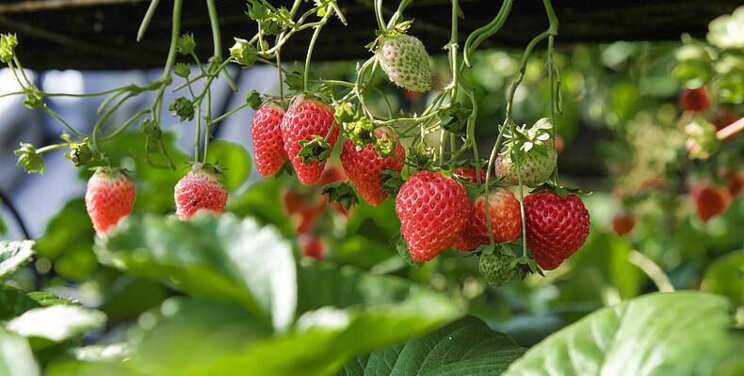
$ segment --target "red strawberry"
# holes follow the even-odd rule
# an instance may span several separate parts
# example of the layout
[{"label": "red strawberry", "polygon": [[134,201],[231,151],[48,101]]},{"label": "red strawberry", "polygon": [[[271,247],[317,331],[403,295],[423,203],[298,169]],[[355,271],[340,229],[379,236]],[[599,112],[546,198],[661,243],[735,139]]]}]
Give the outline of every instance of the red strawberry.
[{"label": "red strawberry", "polygon": [[456,237],[466,226],[471,210],[471,206],[465,188],[453,179],[437,172],[425,171],[420,171],[404,182],[396,198],[396,212],[401,221],[401,233],[408,245],[410,255],[412,260],[419,262],[428,261],[451,246]]},{"label": "red strawberry", "polygon": [[706,184],[698,184],[693,187],[691,191],[691,196],[695,205],[699,217],[703,222],[707,222],[712,218],[725,212],[730,200],[730,196],[726,190],[716,188]]},{"label": "red strawberry", "polygon": [[286,152],[284,148],[280,126],[284,112],[280,105],[272,101],[263,103],[255,113],[253,118],[251,131],[255,154],[255,162],[259,173],[263,176],[270,176],[274,175],[281,169],[287,158]]},{"label": "red strawberry", "polygon": [[321,239],[315,236],[308,234],[304,234],[298,237],[298,241],[302,249],[304,256],[312,258],[319,260],[323,258],[325,252],[325,247]]},{"label": "red strawberry", "polygon": [[286,210],[288,214],[293,214],[300,211],[304,204],[304,199],[303,195],[299,192],[295,190],[287,190],[283,195],[283,202]]},{"label": "red strawberry", "polygon": [[462,167],[458,167],[453,170],[453,174],[458,176],[473,183],[478,184],[485,183],[486,178],[487,176],[487,172],[485,168],[480,169],[480,179],[476,179],[476,172],[475,168],[471,167],[464,166]]},{"label": "red strawberry", "polygon": [[298,96],[293,101],[291,106],[284,116],[281,123],[281,131],[285,150],[300,182],[305,185],[311,185],[319,181],[325,166],[325,161],[315,161],[305,164],[299,153],[302,148],[300,141],[310,141],[315,136],[325,137],[333,127],[328,143],[332,146],[335,144],[338,134],[338,127],[334,123],[334,111],[327,105],[319,101]]},{"label": "red strawberry", "polygon": [[637,219],[634,215],[626,213],[619,213],[613,217],[612,222],[613,231],[619,236],[622,236],[632,231],[637,221]]},{"label": "red strawberry", "polygon": [[744,188],[744,173],[732,170],[728,170],[723,173],[723,177],[727,180],[727,186],[730,196],[733,197],[737,196]]},{"label": "red strawberry", "polygon": [[87,211],[96,232],[99,236],[103,236],[110,230],[123,218],[131,214],[133,206],[135,200],[136,190],[135,186],[121,170],[101,167],[97,169],[88,181],[86,194],[85,198]]},{"label": "red strawberry", "polygon": [[546,191],[542,191],[525,196],[524,201],[527,231],[527,246],[533,258],[543,270],[553,270],[574,253],[583,245],[589,233],[590,219],[589,214],[580,198],[573,194],[563,197],[554,192]]},{"label": "red strawberry", "polygon": [[739,120],[739,116],[733,113],[724,107],[720,107],[714,117],[711,121],[715,126],[716,130],[720,130],[735,122]]},{"label": "red strawberry", "polygon": [[709,95],[704,87],[700,87],[693,89],[686,88],[680,93],[679,100],[679,106],[685,111],[692,111],[697,112],[704,111],[710,108],[711,102]]},{"label": "red strawberry", "polygon": [[324,170],[318,182],[318,185],[325,185],[340,181],[344,181],[347,180],[347,176],[342,168],[337,166],[331,166]]},{"label": "red strawberry", "polygon": [[218,213],[223,211],[227,201],[228,193],[218,177],[219,173],[216,169],[210,166],[197,163],[193,167],[189,173],[179,180],[174,189],[174,197],[176,205],[176,213],[180,220],[187,220],[194,216],[197,212],[203,209]]},{"label": "red strawberry", "polygon": [[298,213],[300,214],[300,221],[296,228],[296,232],[302,234],[310,232],[316,224],[317,220],[323,212],[325,208],[326,203],[322,202],[315,205],[308,205],[301,208]]},{"label": "red strawberry", "polygon": [[[357,147],[351,140],[345,140],[340,158],[344,169],[360,195],[372,206],[376,206],[382,203],[386,199],[387,194],[383,189],[382,180],[383,176],[382,172],[386,169],[390,169],[399,172],[402,170],[406,156],[404,148],[396,138],[394,154],[384,158],[375,150],[373,144],[367,144],[360,151]],[[378,138],[382,137],[382,132],[375,132]]]},{"label": "red strawberry", "polygon": [[452,245],[453,249],[463,252],[468,252],[476,248],[481,245],[489,243],[489,239],[486,236],[485,238],[478,233],[472,223],[472,215],[470,221],[466,224],[465,228],[461,231],[455,239]]},{"label": "red strawberry", "polygon": [[[499,188],[489,193],[488,197],[489,203],[488,207],[492,225],[492,232],[495,243],[501,243],[511,242],[520,238],[522,225],[519,202],[511,192],[503,188]],[[470,220],[464,231],[460,233],[453,247],[461,251],[468,251],[482,244],[487,244],[490,240],[488,234],[488,223],[486,215],[486,206],[485,195],[481,195],[475,201]]]}]

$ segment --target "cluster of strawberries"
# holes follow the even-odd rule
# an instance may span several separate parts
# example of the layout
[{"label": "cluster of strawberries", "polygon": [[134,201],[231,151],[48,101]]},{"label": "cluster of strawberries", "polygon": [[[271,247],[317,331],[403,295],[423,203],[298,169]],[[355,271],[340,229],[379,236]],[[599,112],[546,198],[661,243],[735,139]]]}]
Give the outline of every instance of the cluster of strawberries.
[{"label": "cluster of strawberries", "polygon": [[[99,167],[88,181],[85,198],[87,211],[98,236],[105,236],[122,219],[131,214],[134,205],[136,194],[136,187],[123,170],[105,167]],[[219,178],[220,172],[208,164],[195,163],[188,174],[179,180],[174,190],[174,197],[177,216],[182,220],[188,220],[201,210],[208,210],[219,214],[223,211],[227,201],[228,193]]]},{"label": "cluster of strawberries", "polygon": [[[401,186],[395,198],[396,211],[401,223],[401,233],[406,242],[411,260],[418,262],[428,261],[449,248],[467,252],[489,243],[507,243],[517,241],[522,235],[521,205],[512,192],[505,188],[495,188],[471,202],[464,184],[484,184],[486,170],[481,170],[479,176],[472,167],[458,167],[451,172],[422,169],[412,174]],[[252,132],[257,170],[264,176],[276,175],[288,160],[302,185],[319,184],[325,167],[325,159],[308,161],[301,155],[302,145],[322,136],[333,148],[339,133],[332,109],[318,100],[297,96],[286,112],[275,102],[269,100],[259,107],[252,121]],[[527,244],[533,258],[543,269],[550,270],[558,266],[584,243],[589,232],[589,215],[581,200],[574,194],[560,195],[554,190],[537,190],[526,196],[524,202]],[[344,141],[340,157],[345,174],[362,198],[371,206],[380,205],[389,196],[383,185],[385,170],[402,172],[407,154],[396,136],[376,129],[375,138],[387,137],[394,143],[388,156],[383,156],[371,143],[360,147],[349,139]],[[551,148],[541,156],[528,153],[517,163],[511,161],[509,153],[499,160],[497,176],[503,181],[512,181],[515,167],[524,178],[523,184],[534,186],[545,182],[555,166],[555,151]]]},{"label": "cluster of strawberries", "polygon": [[[688,137],[685,146],[691,159],[708,159],[720,146],[721,141],[731,136],[719,137],[718,133],[735,123],[741,118],[724,106],[718,107],[714,112],[712,106],[713,102],[707,89],[703,86],[692,88],[685,88],[679,93],[678,104],[681,110],[693,119],[684,129]],[[712,181],[719,181],[724,184],[717,184],[702,180],[691,184],[689,190],[689,197],[700,220],[705,222],[725,212],[734,198],[740,194],[744,188],[744,172],[729,168],[721,168],[716,176],[711,178]],[[612,229],[617,235],[622,236],[631,232],[637,222],[637,217],[628,209],[613,216],[612,223]]]}]

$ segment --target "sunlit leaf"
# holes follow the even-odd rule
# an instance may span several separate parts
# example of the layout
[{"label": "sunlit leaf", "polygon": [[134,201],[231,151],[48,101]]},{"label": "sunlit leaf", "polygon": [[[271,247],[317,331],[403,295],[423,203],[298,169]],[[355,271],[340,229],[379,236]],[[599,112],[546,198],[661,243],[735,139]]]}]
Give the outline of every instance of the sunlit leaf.
[{"label": "sunlit leaf", "polygon": [[511,363],[522,355],[525,350],[517,345],[506,335],[493,331],[482,321],[474,317],[466,317],[424,336],[403,343],[367,354],[357,356],[345,365],[338,376],[391,376],[418,375],[422,376],[451,375],[496,375],[506,370]]},{"label": "sunlit leaf", "polygon": [[602,309],[550,336],[532,348],[521,358],[511,365],[506,375],[672,375],[712,375],[722,361],[728,360],[740,353],[744,338],[741,334],[731,331],[732,320],[729,303],[724,297],[698,292],[679,292],[650,294],[615,306]]},{"label": "sunlit leaf", "polygon": [[101,261],[127,271],[134,275],[173,283],[179,288],[194,295],[240,303],[254,312],[257,316],[272,320],[276,328],[286,328],[292,320],[295,311],[296,291],[296,274],[290,245],[271,227],[261,227],[252,219],[241,220],[230,214],[224,214],[218,217],[206,213],[188,221],[180,221],[175,218],[164,218],[156,216],[133,216],[122,222],[118,229],[100,242],[96,249]]},{"label": "sunlit leaf", "polygon": [[34,243],[33,241],[26,240],[22,241],[0,241],[0,278],[4,277],[12,273],[29,260],[34,253],[33,249]]},{"label": "sunlit leaf", "polygon": [[29,345],[25,339],[0,328],[0,375],[17,376],[34,376],[40,374],[39,368],[35,361]]},{"label": "sunlit leaf", "polygon": [[44,338],[53,341],[62,341],[82,334],[89,330],[96,329],[102,327],[106,320],[105,315],[97,311],[76,306],[66,305],[55,305],[49,307],[35,308],[8,322],[7,328],[15,333],[25,337],[35,337]]}]

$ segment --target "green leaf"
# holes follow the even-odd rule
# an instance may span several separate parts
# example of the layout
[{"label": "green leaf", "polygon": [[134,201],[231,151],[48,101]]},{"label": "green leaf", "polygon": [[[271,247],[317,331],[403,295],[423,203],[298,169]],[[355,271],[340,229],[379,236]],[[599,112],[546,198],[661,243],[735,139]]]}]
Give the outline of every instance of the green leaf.
[{"label": "green leaf", "polygon": [[247,179],[250,175],[252,167],[251,162],[251,157],[247,150],[241,145],[236,143],[218,140],[210,143],[209,147],[208,160],[207,162],[219,166],[224,173],[224,181],[228,190],[233,191],[240,187]]},{"label": "green leaf", "polygon": [[124,221],[114,232],[97,244],[96,251],[101,261],[127,271],[133,275],[175,284],[179,288],[194,295],[243,304],[258,316],[267,319],[271,318],[276,328],[286,328],[294,317],[296,298],[296,276],[291,247],[273,228],[265,227],[261,229],[253,219],[242,220],[228,213],[218,217],[206,214],[184,222],[172,218],[164,218],[156,216],[133,216]]},{"label": "green leaf", "polygon": [[0,278],[5,277],[15,271],[29,260],[34,253],[33,247],[35,243],[29,240],[22,241],[0,241]]},{"label": "green leaf", "polygon": [[[239,306],[234,304],[196,299],[175,298],[166,301],[159,309],[143,314],[138,321],[139,325],[130,334],[133,344],[132,361],[138,371],[147,374],[171,375],[180,374],[205,374],[205,370],[227,355],[242,351],[259,338],[270,336],[271,328],[262,324],[260,320]],[[276,353],[275,357],[291,356],[287,353]]]},{"label": "green leaf", "polygon": [[122,275],[110,284],[100,308],[109,318],[112,321],[116,321],[130,319],[134,319],[141,313],[159,305],[167,298],[167,291],[163,285],[154,281],[142,279],[136,279],[126,275]]},{"label": "green leaf", "polygon": [[318,263],[311,263],[301,266],[299,273],[299,300],[302,314],[292,328],[286,332],[273,334],[254,317],[235,306],[216,302],[176,300],[167,301],[154,317],[146,316],[139,320],[141,337],[135,335],[137,344],[132,359],[138,371],[150,374],[182,374],[203,375],[230,374],[239,369],[243,375],[327,375],[335,372],[354,355],[393,344],[427,332],[459,316],[461,310],[448,299],[402,279],[367,275],[348,267],[340,270]]},{"label": "green leaf", "polygon": [[403,343],[367,354],[357,356],[345,365],[339,376],[349,376],[362,375],[366,376],[385,375],[395,376],[412,375],[428,376],[443,375],[496,375],[506,370],[509,365],[526,351],[506,335],[492,331],[482,320],[469,316],[422,337],[413,339]]},{"label": "green leaf", "polygon": [[97,267],[92,250],[92,242],[95,236],[92,226],[86,212],[84,198],[78,198],[68,202],[49,222],[46,228],[44,236],[38,239],[35,249],[39,255],[49,258],[53,261],[55,272],[65,278],[81,280]]},{"label": "green leaf", "polygon": [[[0,236],[2,236],[6,234],[7,232],[7,226],[3,218],[1,216],[0,218]],[[0,204],[2,204],[1,201]]]},{"label": "green leaf", "polygon": [[31,309],[20,316],[8,322],[7,327],[10,330],[25,337],[34,337],[43,338],[57,342],[81,335],[89,330],[100,328],[105,324],[106,318],[104,314],[98,311],[70,305],[54,305],[54,306]]},{"label": "green leaf", "polygon": [[28,342],[23,338],[15,335],[0,328],[0,375],[15,376],[32,376],[40,374],[39,368],[35,361]]},{"label": "green leaf", "polygon": [[33,308],[39,307],[39,304],[34,300],[30,298],[21,290],[15,287],[7,285],[2,285],[0,288],[0,321],[6,321],[16,316]]},{"label": "green leaf", "polygon": [[510,367],[505,375],[609,375],[712,375],[719,363],[734,356],[736,351],[740,353],[743,337],[729,330],[733,322],[729,311],[731,307],[725,298],[709,294],[696,292],[676,292],[651,294],[614,306],[601,309],[570,326],[552,335],[531,349]]},{"label": "green leaf", "polygon": [[29,298],[36,302],[40,306],[45,307],[55,305],[78,305],[78,303],[74,301],[60,297],[52,293],[44,291],[33,291],[26,294]]},{"label": "green leaf", "polygon": [[728,254],[716,260],[709,266],[705,272],[701,288],[703,290],[722,295],[727,297],[736,305],[744,305],[744,250],[739,250]]}]

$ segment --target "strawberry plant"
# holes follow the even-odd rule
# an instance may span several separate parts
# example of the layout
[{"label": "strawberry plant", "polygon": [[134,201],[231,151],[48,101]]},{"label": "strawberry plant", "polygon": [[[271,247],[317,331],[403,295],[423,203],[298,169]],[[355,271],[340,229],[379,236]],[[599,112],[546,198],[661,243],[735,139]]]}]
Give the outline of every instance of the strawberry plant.
[{"label": "strawberry plant", "polygon": [[[369,15],[377,30],[369,35],[365,59],[333,67],[313,54],[327,26],[354,29],[344,13],[354,5],[332,0],[278,2],[247,0],[245,16],[253,27],[226,49],[216,1],[205,0],[212,36],[211,57],[197,54],[197,39],[187,28],[183,0],[162,3],[152,0],[136,36],[144,39],[155,12],[170,5],[171,36],[161,73],[154,81],[83,94],[45,92],[23,67],[16,34],[0,35],[0,58],[21,88],[2,96],[22,96],[24,106],[52,118],[60,128],[59,142],[44,146],[22,141],[15,153],[18,165],[29,173],[45,173],[50,154],[60,150],[88,181],[85,197],[68,202],[36,240],[0,241],[0,353],[0,374],[248,375],[529,374],[741,374],[744,364],[736,351],[743,345],[740,284],[741,258],[732,248],[741,247],[744,203],[741,199],[741,119],[740,60],[742,9],[712,21],[707,44],[684,35],[682,46],[638,53],[634,43],[558,51],[559,22],[551,0],[539,1],[546,29],[532,38],[519,55],[479,51],[484,42],[501,31],[512,10],[513,0],[502,0],[492,20],[464,35],[460,0],[451,0],[445,56],[437,59],[438,46],[424,45],[409,11],[414,0],[371,1]],[[603,149],[613,193],[592,195],[562,184],[606,188],[564,172],[562,161],[583,148],[565,147],[582,140],[576,124],[585,106],[587,117],[603,117],[613,141]],[[85,131],[50,104],[54,98],[101,99],[91,131]],[[240,92],[234,71],[266,65],[279,82],[278,93]],[[212,139],[219,124],[234,116],[250,128],[251,141],[243,144]],[[244,98],[235,108],[215,111],[219,83]],[[180,123],[194,133],[189,153],[175,146],[179,132],[168,131],[169,123]],[[636,84],[628,76],[658,68],[667,81]],[[282,52],[307,40],[303,62],[283,62]],[[671,85],[661,103],[637,99]],[[607,91],[595,82],[622,71]],[[664,62],[626,63],[635,54]],[[254,164],[261,178],[246,185]],[[704,289],[674,293],[675,288]],[[121,117],[128,105],[137,110]]]}]

